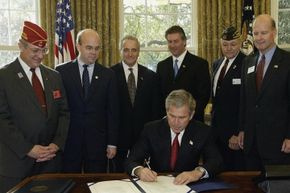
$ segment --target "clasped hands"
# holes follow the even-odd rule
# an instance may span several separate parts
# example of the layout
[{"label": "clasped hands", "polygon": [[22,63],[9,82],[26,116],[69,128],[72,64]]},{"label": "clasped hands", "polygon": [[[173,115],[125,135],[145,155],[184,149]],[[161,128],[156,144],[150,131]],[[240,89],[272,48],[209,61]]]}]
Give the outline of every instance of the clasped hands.
[{"label": "clasped hands", "polygon": [[51,142],[48,146],[38,145],[34,145],[32,149],[31,149],[27,155],[32,158],[36,159],[36,162],[42,162],[47,161],[52,159],[56,156],[56,152],[60,149],[59,148],[56,144],[52,143]]},{"label": "clasped hands", "polygon": [[[187,171],[183,172],[176,176],[173,182],[174,184],[178,185],[189,184],[187,183],[198,181],[203,175],[203,173],[199,171],[195,170],[191,171]],[[137,169],[136,168],[135,175],[139,177],[140,180],[147,182],[152,182],[157,181],[157,173],[154,171],[148,168],[144,167],[141,167]]]}]

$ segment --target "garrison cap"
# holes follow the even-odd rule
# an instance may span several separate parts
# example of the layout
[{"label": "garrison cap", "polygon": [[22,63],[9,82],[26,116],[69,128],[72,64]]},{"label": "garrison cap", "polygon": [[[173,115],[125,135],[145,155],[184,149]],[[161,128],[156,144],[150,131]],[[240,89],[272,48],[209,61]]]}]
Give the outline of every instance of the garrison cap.
[{"label": "garrison cap", "polygon": [[26,41],[38,47],[42,48],[46,46],[47,40],[47,33],[44,29],[37,25],[33,23],[28,21],[24,21],[24,24],[22,33],[21,38]]},{"label": "garrison cap", "polygon": [[222,38],[224,40],[229,40],[227,41],[237,39],[240,37],[240,34],[235,27],[231,26],[227,28],[223,31],[221,39]]}]

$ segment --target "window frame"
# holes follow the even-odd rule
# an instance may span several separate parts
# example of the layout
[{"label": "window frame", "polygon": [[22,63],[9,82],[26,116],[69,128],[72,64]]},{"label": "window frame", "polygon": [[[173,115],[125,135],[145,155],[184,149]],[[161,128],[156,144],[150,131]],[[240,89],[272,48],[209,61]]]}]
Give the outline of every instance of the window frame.
[{"label": "window frame", "polygon": [[[192,22],[191,29],[191,41],[190,45],[192,46],[187,46],[186,49],[194,54],[196,54],[198,50],[198,26],[197,19],[193,19],[196,18],[197,18],[197,0],[191,0],[192,5],[191,8],[191,18]],[[120,4],[119,8],[120,18],[119,16],[120,28],[120,35],[119,39],[121,40],[124,36],[124,0],[119,0]],[[170,54],[167,47],[168,46],[163,46],[165,47],[141,47],[140,49],[140,53],[143,52],[168,52],[169,56]],[[119,44],[119,48],[120,50],[120,46]]]},{"label": "window frame", "polygon": [[[8,37],[6,38],[9,38],[8,44],[4,44],[0,44],[0,52],[14,52],[18,53],[19,51],[19,49],[16,41],[14,45],[9,45],[9,44],[12,40],[11,39],[11,30],[9,27],[8,32]],[[35,15],[36,21],[31,21],[39,24],[40,22],[40,4],[39,0],[32,0],[35,1],[36,8],[35,9]],[[8,9],[4,8],[2,9],[3,11],[8,10],[9,14],[8,12],[9,17],[7,18],[8,22],[8,25],[11,26],[11,17],[14,17],[12,16],[11,15],[11,11],[14,11],[19,9],[10,8],[10,3],[14,0],[8,0]],[[2,61],[0,64],[0,67],[5,64],[5,61],[3,65]],[[26,18],[22,18],[24,22],[25,19]],[[24,11],[21,9],[18,10],[20,11]],[[11,58],[12,61],[15,58]]]}]

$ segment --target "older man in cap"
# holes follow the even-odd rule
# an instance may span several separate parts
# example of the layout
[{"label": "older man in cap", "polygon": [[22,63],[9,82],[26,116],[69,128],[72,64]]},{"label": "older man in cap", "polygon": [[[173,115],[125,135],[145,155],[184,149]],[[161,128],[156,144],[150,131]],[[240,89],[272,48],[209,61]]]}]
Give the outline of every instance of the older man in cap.
[{"label": "older man in cap", "polygon": [[224,30],[221,37],[220,42],[223,57],[215,61],[212,66],[213,74],[212,102],[213,102],[212,120],[212,124],[216,138],[216,141],[218,148],[222,155],[224,160],[226,170],[244,170],[243,161],[243,154],[238,145],[238,137],[236,133],[238,126],[239,103],[240,97],[241,75],[242,62],[245,55],[240,50],[242,44],[240,34],[232,25]]},{"label": "older man in cap", "polygon": [[53,70],[41,64],[44,57],[47,52],[47,34],[41,27],[25,20],[22,34],[18,44],[20,51],[20,55],[11,63],[0,69],[0,169],[0,192],[3,193],[21,181],[25,177],[41,173],[58,172],[61,166],[61,154],[64,144],[66,138],[69,121],[69,116],[65,92],[63,86],[60,75]]}]

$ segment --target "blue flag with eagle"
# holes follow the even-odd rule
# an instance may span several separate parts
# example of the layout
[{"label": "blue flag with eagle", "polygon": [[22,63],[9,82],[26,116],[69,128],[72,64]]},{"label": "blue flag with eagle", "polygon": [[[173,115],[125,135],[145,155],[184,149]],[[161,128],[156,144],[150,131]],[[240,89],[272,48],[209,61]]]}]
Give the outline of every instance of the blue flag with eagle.
[{"label": "blue flag with eagle", "polygon": [[241,50],[244,54],[249,55],[253,53],[254,51],[254,47],[252,29],[253,21],[255,17],[254,13],[254,9],[253,0],[244,0],[243,3],[242,22],[241,30],[242,38],[243,41]]}]

